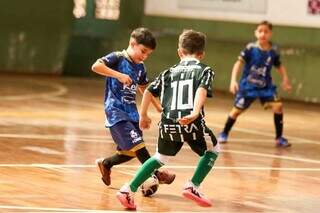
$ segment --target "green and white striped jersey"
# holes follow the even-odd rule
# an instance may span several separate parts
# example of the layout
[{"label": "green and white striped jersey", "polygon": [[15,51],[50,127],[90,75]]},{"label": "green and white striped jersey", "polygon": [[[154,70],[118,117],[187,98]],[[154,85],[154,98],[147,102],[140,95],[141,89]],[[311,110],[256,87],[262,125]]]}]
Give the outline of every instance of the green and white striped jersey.
[{"label": "green and white striped jersey", "polygon": [[[162,117],[170,120],[175,121],[180,118],[189,114],[190,114],[193,109],[195,95],[198,88],[201,87],[205,88],[207,91],[207,97],[212,97],[212,82],[214,77],[214,73],[212,69],[208,66],[200,62],[194,58],[186,58],[182,60],[181,59],[180,63],[175,65],[161,73],[149,86],[148,89],[155,97],[159,97],[162,105],[163,111]],[[203,117],[203,111],[202,114]]]}]

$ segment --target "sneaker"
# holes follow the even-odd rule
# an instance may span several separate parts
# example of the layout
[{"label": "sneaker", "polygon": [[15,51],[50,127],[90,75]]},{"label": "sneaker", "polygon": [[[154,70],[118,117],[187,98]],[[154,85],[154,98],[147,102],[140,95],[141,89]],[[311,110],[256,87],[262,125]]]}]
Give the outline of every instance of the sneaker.
[{"label": "sneaker", "polygon": [[219,143],[227,143],[228,141],[228,135],[226,133],[222,132],[218,135],[217,141],[218,140]]},{"label": "sneaker", "polygon": [[159,171],[159,170],[155,172],[155,174],[159,181],[159,184],[171,184],[174,180],[176,176],[175,174],[168,173],[170,172],[166,170]]},{"label": "sneaker", "polygon": [[117,198],[123,206],[127,209],[132,210],[136,210],[136,206],[134,202],[134,194],[131,190],[128,184],[123,185],[125,186],[120,187],[122,188],[117,192]]},{"label": "sneaker", "polygon": [[106,168],[103,164],[103,160],[105,159],[101,158],[96,160],[96,164],[99,169],[102,176],[101,178],[104,183],[108,186],[111,184],[111,179],[110,175],[111,173],[111,169]]},{"label": "sneaker", "polygon": [[291,146],[291,145],[286,138],[282,137],[280,137],[276,139],[276,145],[277,147],[286,148]]},{"label": "sneaker", "polygon": [[203,196],[198,190],[196,186],[190,182],[188,182],[185,186],[182,193],[183,196],[188,199],[194,201],[200,206],[204,207],[208,207],[212,206],[211,201]]}]

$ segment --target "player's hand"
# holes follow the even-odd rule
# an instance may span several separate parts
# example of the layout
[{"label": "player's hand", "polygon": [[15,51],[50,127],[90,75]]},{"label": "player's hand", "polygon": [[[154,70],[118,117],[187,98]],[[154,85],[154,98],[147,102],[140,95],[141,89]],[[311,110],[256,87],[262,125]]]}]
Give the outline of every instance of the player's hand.
[{"label": "player's hand", "polygon": [[148,116],[149,115],[143,115],[145,116],[140,115],[139,124],[139,126],[141,130],[148,129],[150,128],[151,120]]},{"label": "player's hand", "polygon": [[191,123],[198,118],[199,114],[197,113],[192,113],[179,119],[178,121],[180,125],[187,125]]},{"label": "player's hand", "polygon": [[282,81],[282,88],[283,90],[288,92],[289,94],[291,92],[292,88],[291,84],[290,84],[289,80],[285,79]]},{"label": "player's hand", "polygon": [[235,81],[231,81],[229,89],[230,92],[235,95],[239,89],[239,86],[237,82]]},{"label": "player's hand", "polygon": [[130,75],[128,75],[121,73],[118,78],[119,81],[123,84],[127,86],[131,85],[132,83],[132,79],[128,76]]}]

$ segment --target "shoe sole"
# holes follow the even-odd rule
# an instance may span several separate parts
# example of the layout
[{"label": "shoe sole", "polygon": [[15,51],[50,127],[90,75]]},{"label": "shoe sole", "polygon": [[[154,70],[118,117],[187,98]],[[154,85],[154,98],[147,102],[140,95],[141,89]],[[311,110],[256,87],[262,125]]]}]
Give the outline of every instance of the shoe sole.
[{"label": "shoe sole", "polygon": [[109,186],[111,183],[111,181],[107,182],[109,181],[107,181],[103,178],[104,174],[103,170],[104,170],[101,159],[97,159],[96,162],[96,164],[102,176],[101,179],[105,185]]},{"label": "shoe sole", "polygon": [[187,192],[183,192],[182,195],[186,198],[195,202],[200,206],[205,207],[211,207],[212,205],[212,204],[199,199],[199,198]]},{"label": "shoe sole", "polygon": [[293,145],[292,144],[282,145],[276,144],[276,147],[279,148],[289,148]]},{"label": "shoe sole", "polygon": [[136,210],[136,206],[129,205],[125,200],[124,200],[122,195],[117,193],[117,198],[123,206],[127,209],[132,210]]}]

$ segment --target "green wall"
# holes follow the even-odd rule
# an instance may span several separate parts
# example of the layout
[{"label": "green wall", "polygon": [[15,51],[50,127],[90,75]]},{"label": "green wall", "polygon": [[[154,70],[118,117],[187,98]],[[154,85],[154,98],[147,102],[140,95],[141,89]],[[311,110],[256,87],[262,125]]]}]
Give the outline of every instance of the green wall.
[{"label": "green wall", "polygon": [[[227,90],[229,85],[231,69],[239,53],[249,41],[254,40],[253,33],[255,25],[251,24],[177,18],[147,16],[143,15],[144,0],[121,0],[120,19],[116,21],[94,19],[94,0],[87,0],[87,16],[80,19],[73,18],[73,0],[30,0],[26,1],[18,0],[6,1],[0,1],[0,72],[45,73],[61,73],[65,75],[84,76],[98,76],[91,72],[91,65],[98,58],[112,51],[121,50],[127,47],[130,31],[139,26],[144,26],[153,30],[157,37],[158,45],[156,50],[146,62],[147,68],[151,79],[165,69],[179,60],[176,53],[178,36],[184,28],[191,28],[207,33],[208,43],[204,62],[213,67],[216,73],[215,88],[221,90]],[[319,83],[318,67],[320,67],[320,29],[295,27],[275,26],[273,41],[280,45],[283,63],[287,67],[289,76],[293,85],[293,92],[289,94],[284,93],[279,89],[281,96],[290,99],[320,103],[320,94],[316,89]],[[274,72],[274,79],[279,85],[279,76]]]},{"label": "green wall", "polygon": [[[198,20],[148,16],[144,16],[142,21],[143,25],[153,30],[158,35],[158,46],[152,57],[146,63],[151,77],[154,77],[158,73],[178,61],[176,52],[177,46],[177,39],[182,30],[186,28],[191,28],[207,33],[207,41],[206,57],[204,62],[213,67],[216,73],[216,77],[214,83],[216,89],[223,90],[228,90],[231,72],[232,67],[238,55],[247,43],[254,40],[253,32],[256,26],[251,24]],[[281,96],[290,99],[320,103],[320,94],[316,89],[319,83],[320,74],[318,74],[318,68],[320,64],[320,29],[310,28],[301,28],[293,27],[275,26],[273,32],[273,42],[278,43],[281,49],[282,61],[288,71],[289,76],[293,85],[293,90],[291,94],[287,94],[279,88],[278,90]],[[279,85],[280,81],[278,74],[274,68],[273,73],[275,82]]]},{"label": "green wall", "polygon": [[54,73],[60,73],[62,70],[64,59],[70,36],[71,30],[73,1],[59,0],[55,1],[49,0],[30,0],[26,1],[20,0],[2,0],[0,3],[0,24],[1,28],[0,32],[0,72]]},{"label": "green wall", "polygon": [[[143,14],[143,0],[122,0],[120,4],[120,16],[119,20],[106,20],[96,19],[94,15],[95,7],[94,0],[87,0],[86,16],[79,19],[73,19],[73,29],[72,38],[68,48],[67,54],[64,66],[64,75],[79,76],[97,76],[95,73],[91,72],[91,66],[97,58],[99,58],[112,51],[121,50],[127,47],[130,33],[132,29],[140,25]],[[115,45],[120,42],[122,45]]]}]

